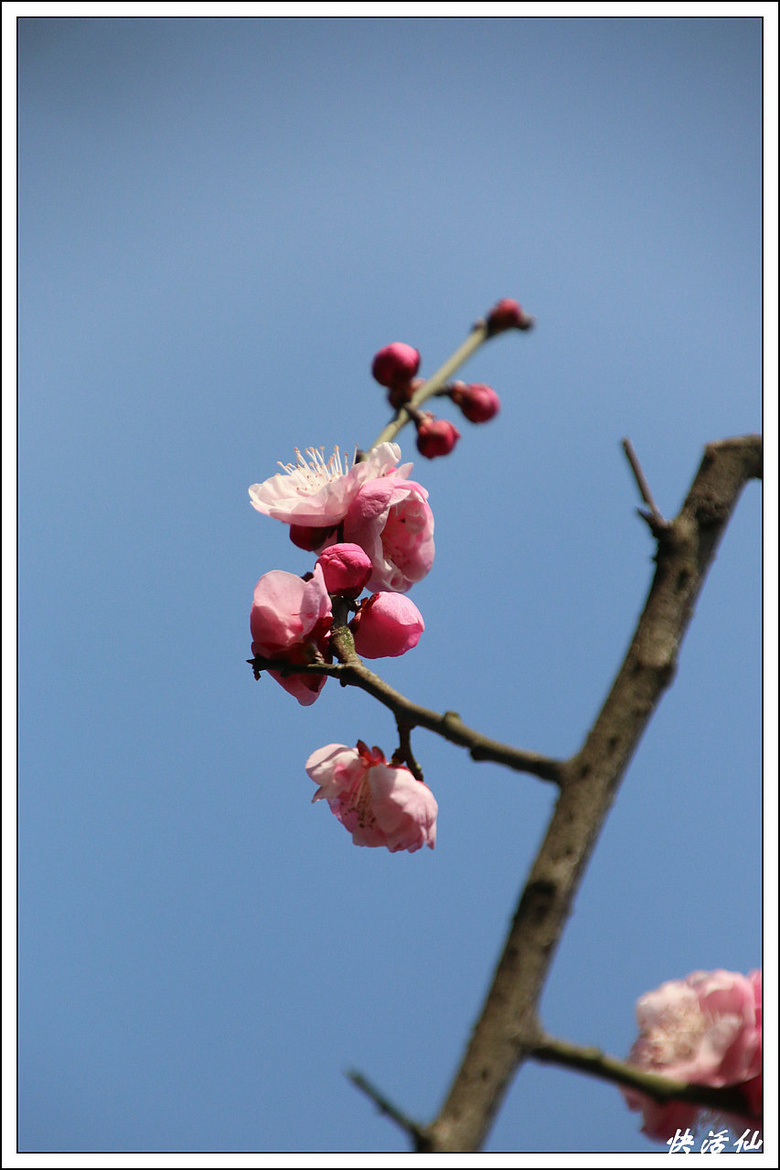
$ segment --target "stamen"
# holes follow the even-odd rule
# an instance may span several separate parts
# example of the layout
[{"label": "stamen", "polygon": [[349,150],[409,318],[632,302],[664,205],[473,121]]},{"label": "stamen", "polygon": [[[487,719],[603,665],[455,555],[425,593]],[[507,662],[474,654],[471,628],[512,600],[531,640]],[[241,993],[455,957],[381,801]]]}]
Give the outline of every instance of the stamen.
[{"label": "stamen", "polygon": [[305,450],[306,459],[299,449],[295,448],[297,460],[295,464],[278,462],[279,467],[296,481],[296,487],[307,494],[318,490],[327,483],[348,473],[349,469],[349,458],[345,455],[343,465],[338,445],[326,463],[324,456],[324,447],[318,449],[311,447]]}]

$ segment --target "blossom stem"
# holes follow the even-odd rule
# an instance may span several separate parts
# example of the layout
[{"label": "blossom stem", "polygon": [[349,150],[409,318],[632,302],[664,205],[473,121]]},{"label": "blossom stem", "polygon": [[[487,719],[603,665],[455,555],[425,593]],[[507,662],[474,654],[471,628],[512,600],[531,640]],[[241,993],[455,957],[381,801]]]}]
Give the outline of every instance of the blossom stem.
[{"label": "blossom stem", "polygon": [[454,372],[472,356],[490,336],[486,322],[481,320],[476,322],[467,338],[433,375],[419,386],[408,404],[400,408],[395,417],[382,431],[371,446],[371,450],[383,443],[392,441],[424,401],[438,393],[449,380]]},{"label": "blossom stem", "polygon": [[544,1034],[528,1052],[528,1056],[539,1062],[568,1067],[598,1078],[635,1089],[660,1102],[673,1100],[696,1104],[720,1113],[733,1113],[748,1118],[753,1116],[747,1099],[740,1086],[713,1086],[680,1081],[665,1077],[611,1057],[594,1047],[582,1047]]},{"label": "blossom stem", "polygon": [[393,762],[406,764],[413,775],[419,782],[424,782],[424,776],[419,764],[415,759],[411,745],[411,733],[412,727],[406,719],[396,715],[396,720],[399,737],[399,747],[393,756]]}]

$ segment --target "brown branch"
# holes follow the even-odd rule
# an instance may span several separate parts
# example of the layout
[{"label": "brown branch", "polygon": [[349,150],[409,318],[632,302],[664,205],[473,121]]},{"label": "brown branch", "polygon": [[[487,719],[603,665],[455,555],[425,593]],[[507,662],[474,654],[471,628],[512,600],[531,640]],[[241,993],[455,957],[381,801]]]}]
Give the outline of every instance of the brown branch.
[{"label": "brown branch", "polygon": [[351,633],[346,626],[332,629],[331,644],[341,659],[338,663],[315,662],[301,665],[269,660],[258,657],[248,660],[256,676],[264,669],[272,669],[284,675],[297,674],[324,675],[338,679],[341,684],[358,687],[374,697],[393,712],[399,725],[404,725],[410,730],[418,726],[426,728],[452,743],[467,748],[474,761],[491,761],[559,785],[563,762],[543,755],[516,748],[485,736],[466,725],[455,711],[437,712],[414,703],[366,667],[355,651]]},{"label": "brown branch", "polygon": [[393,764],[405,764],[419,782],[424,782],[424,775],[420,766],[414,755],[411,743],[411,727],[407,721],[397,716],[396,719],[399,738],[399,746],[392,758]]},{"label": "brown branch", "polygon": [[594,1047],[583,1047],[545,1035],[526,1055],[541,1063],[547,1063],[570,1068],[618,1085],[623,1085],[636,1090],[659,1102],[674,1100],[690,1103],[720,1114],[730,1113],[760,1124],[761,1117],[753,1114],[749,1101],[741,1088],[737,1086],[715,1087],[708,1085],[677,1081],[654,1073],[611,1057]]},{"label": "brown branch", "polygon": [[477,1151],[482,1145],[516,1070],[543,1039],[537,1015],[540,995],[588,860],[629,762],[662,695],[674,676],[680,646],[717,546],[742,489],[749,479],[761,476],[761,439],[752,435],[709,444],[680,514],[657,534],[656,571],[642,615],[613,686],[580,751],[564,764],[562,789],[544,840],[527,879],[483,1009],[442,1109],[417,1142],[418,1151]]}]

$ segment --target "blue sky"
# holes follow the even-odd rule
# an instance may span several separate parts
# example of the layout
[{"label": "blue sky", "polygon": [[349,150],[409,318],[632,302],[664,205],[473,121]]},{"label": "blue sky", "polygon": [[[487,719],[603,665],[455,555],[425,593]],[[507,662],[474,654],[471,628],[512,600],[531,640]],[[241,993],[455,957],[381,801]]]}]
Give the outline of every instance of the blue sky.
[{"label": "blue sky", "polygon": [[[317,746],[362,739],[393,751],[394,721],[365,695],[329,684],[311,709],[249,670],[249,606],[257,577],[274,567],[304,573],[312,559],[249,505],[247,489],[304,446],[367,446],[389,417],[369,368],[375,350],[396,339],[416,346],[430,375],[499,296],[514,296],[539,320],[535,332],[496,338],[463,371],[499,391],[503,411],[487,426],[468,426],[453,456],[428,463],[400,436],[436,515],[437,561],[411,594],[427,624],[416,650],[375,666],[400,691],[519,746],[564,757],[577,749],[618,667],[650,583],[653,548],[619,441],[630,435],[663,512],[678,510],[708,441],[761,429],[761,22],[756,19],[60,19],[23,19],[19,26],[19,1137],[21,1151],[404,1151],[402,1136],[342,1075],[356,1066],[411,1115],[427,1121],[437,1112],[483,998],[513,907],[551,810],[552,791],[417,731],[414,746],[440,807],[438,847],[411,855],[356,848],[314,793],[303,763]],[[633,1040],[635,999],[665,980],[716,967],[746,972],[761,965],[761,494],[757,483],[746,487],[699,602],[676,676],[630,768],[577,901],[541,1003],[551,1033],[624,1056]],[[513,1084],[486,1150],[655,1152],[616,1089],[565,1071],[528,1065]]]}]

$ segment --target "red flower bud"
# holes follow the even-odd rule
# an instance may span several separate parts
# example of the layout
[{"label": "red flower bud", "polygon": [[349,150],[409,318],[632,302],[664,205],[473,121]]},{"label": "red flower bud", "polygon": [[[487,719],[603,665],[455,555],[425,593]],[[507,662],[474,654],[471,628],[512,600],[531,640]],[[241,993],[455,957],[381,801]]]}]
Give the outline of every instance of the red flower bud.
[{"label": "red flower bud", "polygon": [[298,547],[307,551],[315,551],[321,548],[331,534],[335,531],[335,527],[312,527],[303,525],[291,524],[289,533],[291,541]]},{"label": "red flower bud", "polygon": [[422,378],[416,377],[408,382],[388,389],[387,394],[387,399],[393,409],[397,411],[409,402],[416,391],[426,380]]},{"label": "red flower bud", "polygon": [[516,300],[509,298],[502,298],[491,310],[487,317],[488,334],[493,334],[513,328],[525,330],[530,329],[533,325],[533,319],[527,315]]},{"label": "red flower bud", "polygon": [[448,396],[457,404],[466,418],[473,423],[479,423],[487,421],[496,415],[500,408],[500,399],[492,388],[484,384],[466,384],[462,382],[454,382]]},{"label": "red flower bud", "polygon": [[373,376],[381,385],[391,388],[408,384],[416,374],[420,364],[420,352],[405,343],[396,342],[389,345],[378,351],[373,360],[372,367]]},{"label": "red flower bud", "polygon": [[460,433],[454,425],[447,420],[434,418],[432,414],[427,413],[418,424],[417,443],[417,448],[423,456],[430,459],[449,454],[460,437]]}]

